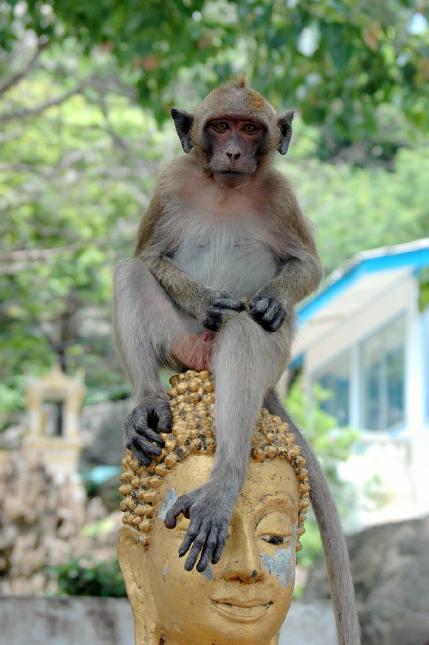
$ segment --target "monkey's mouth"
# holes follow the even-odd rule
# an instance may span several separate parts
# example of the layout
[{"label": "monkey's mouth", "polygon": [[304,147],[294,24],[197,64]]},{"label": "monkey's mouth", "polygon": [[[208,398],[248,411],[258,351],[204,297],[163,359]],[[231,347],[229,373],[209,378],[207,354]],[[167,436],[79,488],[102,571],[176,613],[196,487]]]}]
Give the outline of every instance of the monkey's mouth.
[{"label": "monkey's mouth", "polygon": [[216,174],[226,176],[248,176],[252,174],[251,172],[234,170],[218,170],[213,172]]},{"label": "monkey's mouth", "polygon": [[222,616],[226,617],[238,622],[250,622],[259,620],[269,609],[274,603],[271,601],[264,602],[263,600],[246,601],[231,599],[211,599],[211,603]]}]

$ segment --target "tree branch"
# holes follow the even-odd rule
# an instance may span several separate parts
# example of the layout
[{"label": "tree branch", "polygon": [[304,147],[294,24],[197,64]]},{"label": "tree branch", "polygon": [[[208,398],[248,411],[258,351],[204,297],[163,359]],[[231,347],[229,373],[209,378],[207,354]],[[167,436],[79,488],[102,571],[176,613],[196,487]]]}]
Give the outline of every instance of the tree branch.
[{"label": "tree branch", "polygon": [[36,262],[47,259],[60,253],[74,250],[80,246],[82,246],[82,242],[79,243],[58,247],[42,249],[30,249],[16,250],[0,254],[0,263],[29,262]]},{"label": "tree branch", "polygon": [[[76,242],[66,245],[51,248],[37,249],[23,249],[15,250],[3,253],[0,253],[0,275],[13,275],[26,268],[33,263],[45,261],[62,254],[74,252],[89,245],[91,241],[85,240],[80,240]],[[111,237],[104,237],[97,240],[97,248],[101,248],[111,245]]]},{"label": "tree branch", "polygon": [[49,100],[33,108],[23,108],[13,111],[0,113],[0,123],[4,123],[13,120],[37,116],[50,108],[61,105],[74,95],[80,93],[85,85],[85,81],[84,81],[62,95]]},{"label": "tree branch", "polygon": [[48,39],[40,39],[35,50],[27,63],[23,68],[0,83],[0,97],[21,81],[33,67],[37,61],[40,56],[41,52],[45,49],[48,43]]}]

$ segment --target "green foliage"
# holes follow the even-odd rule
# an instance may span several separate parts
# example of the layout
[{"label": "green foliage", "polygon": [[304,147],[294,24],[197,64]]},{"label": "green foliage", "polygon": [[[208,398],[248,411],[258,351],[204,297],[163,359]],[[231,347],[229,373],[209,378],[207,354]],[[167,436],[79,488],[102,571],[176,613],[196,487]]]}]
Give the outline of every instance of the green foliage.
[{"label": "green foliage", "polygon": [[[322,462],[325,469],[329,473],[331,465],[335,466],[339,461],[344,461],[350,456],[350,452],[359,435],[356,431],[350,428],[338,428],[336,419],[328,414],[320,407],[321,403],[332,395],[317,384],[312,391],[311,400],[308,399],[299,380],[293,386],[288,395],[286,404],[289,412],[298,426],[305,428],[306,437]],[[336,474],[332,470],[331,483],[335,481]]]},{"label": "green foliage", "polygon": [[[322,464],[323,469],[328,479],[338,509],[345,526],[352,524],[356,506],[353,485],[342,480],[338,472],[338,463],[346,461],[351,454],[359,436],[357,432],[349,428],[339,428],[335,418],[329,415],[321,409],[320,404],[329,397],[330,393],[317,386],[312,393],[311,400],[306,396],[300,382],[294,384],[289,393],[286,404],[289,413],[298,426],[305,429],[305,435]],[[299,553],[298,559],[299,563],[306,567],[311,566],[321,552],[322,548],[319,533],[314,515],[310,512],[305,525],[306,531],[301,539],[302,549]]]},{"label": "green foliage", "polygon": [[391,168],[358,168],[345,163],[333,165],[321,162],[314,158],[302,158],[294,151],[299,149],[299,140],[306,132],[298,128],[290,160],[286,169],[296,189],[304,211],[314,223],[318,247],[326,272],[331,271],[362,250],[412,241],[429,235],[429,202],[427,198],[427,177],[429,173],[429,147],[425,145],[399,151]]},{"label": "green foliage", "polygon": [[[368,0],[313,0],[278,2],[274,0],[190,0],[158,2],[143,0],[139,3],[114,0],[108,2],[77,0],[28,0],[27,9],[19,20],[51,42],[63,41],[65,36],[76,37],[88,54],[97,47],[111,52],[136,86],[140,101],[152,109],[159,120],[165,118],[173,101],[182,97],[182,86],[195,88],[197,97],[233,73],[247,73],[257,87],[278,105],[297,105],[306,121],[323,127],[323,145],[320,150],[321,156],[331,156],[340,148],[369,138],[378,143],[382,142],[379,108],[394,104],[410,124],[428,130],[427,100],[429,96],[429,29],[418,3],[410,0],[387,0],[381,3]],[[8,48],[17,36],[14,21],[14,6],[24,4],[11,2],[3,14],[0,42]],[[393,149],[386,148],[385,153],[392,153],[401,143],[401,136],[392,139]]]},{"label": "green foliage", "polygon": [[420,311],[425,311],[429,306],[429,271],[427,268],[422,270],[419,276],[419,307]]},{"label": "green foliage", "polygon": [[[125,384],[113,352],[110,319],[113,267],[119,258],[130,255],[139,217],[147,201],[160,135],[155,129],[153,119],[132,103],[127,94],[128,88],[118,85],[112,58],[100,57],[91,64],[91,78],[97,77],[96,86],[90,84],[61,104],[23,120],[12,118],[3,127],[3,144],[0,151],[0,353],[2,357],[0,364],[1,397],[0,404],[0,428],[11,419],[10,415],[22,408],[26,376],[43,373],[57,360],[70,372],[82,366],[85,371],[89,402],[129,395],[129,386]],[[88,73],[80,61],[78,50],[69,47],[67,52],[57,51],[54,58],[42,60],[51,64],[50,72],[38,69],[2,99],[3,113],[14,115],[67,92],[70,81],[66,75],[62,79],[57,73],[61,68],[77,76],[77,85],[84,85]]]},{"label": "green foliage", "polygon": [[66,563],[53,568],[54,574],[56,574],[60,594],[66,595],[77,596],[126,597],[125,584],[117,561],[95,563],[91,565],[90,563],[85,564],[76,559],[74,559]]},{"label": "green foliage", "polygon": [[[357,110],[367,106],[365,97],[349,106],[347,97],[360,77],[350,73],[349,64],[358,66],[362,52],[372,51],[366,40],[382,45],[388,32],[392,43],[413,12],[412,2],[387,2],[383,8],[362,2],[234,2],[140,3],[138,13],[133,4],[112,1],[107,9],[102,2],[53,2],[37,3],[3,3],[0,19],[0,41],[4,47],[0,61],[0,351],[0,429],[13,421],[23,408],[26,377],[43,373],[57,360],[71,372],[83,366],[88,390],[86,402],[125,398],[130,392],[114,354],[110,321],[113,269],[118,260],[131,254],[138,221],[148,201],[159,162],[178,153],[179,146],[171,124],[161,130],[152,116],[165,115],[174,97],[191,107],[207,89],[232,70],[254,69],[254,80],[277,104],[297,102],[307,122],[296,118],[293,141],[286,166],[306,214],[316,225],[317,244],[327,273],[362,249],[429,236],[429,209],[425,179],[429,173],[429,152],[424,140],[409,148],[401,149],[389,166],[356,167],[367,159],[361,154],[333,165],[319,160],[329,131],[336,149],[355,135],[340,133],[335,101],[343,97],[348,107],[346,129],[359,134],[359,143],[381,141],[383,150],[394,152],[408,127],[400,111],[403,99],[420,106],[422,88],[414,87],[412,72],[407,86],[398,69],[389,107],[382,103],[374,112],[375,127],[363,118],[356,130]],[[427,35],[414,36],[407,30],[390,66],[411,47],[410,66]],[[321,32],[314,55],[303,54],[297,45],[308,26]],[[355,34],[376,18],[383,27],[359,42],[354,36],[347,45],[339,33]],[[341,51],[349,50],[350,60],[341,72]],[[50,38],[33,42],[29,28]],[[18,81],[14,75],[25,69],[37,48],[36,58]],[[422,277],[421,302],[426,302],[426,284]],[[312,86],[317,68],[321,81]],[[373,64],[364,71],[371,78]],[[384,26],[389,15],[392,27]],[[284,159],[277,161],[284,171]],[[331,65],[340,66],[334,74]]]}]

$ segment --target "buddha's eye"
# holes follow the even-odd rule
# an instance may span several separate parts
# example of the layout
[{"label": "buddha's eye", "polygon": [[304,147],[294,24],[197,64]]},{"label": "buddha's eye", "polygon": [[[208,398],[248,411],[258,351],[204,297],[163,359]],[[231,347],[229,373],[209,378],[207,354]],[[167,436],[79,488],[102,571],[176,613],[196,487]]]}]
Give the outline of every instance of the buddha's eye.
[{"label": "buddha's eye", "polygon": [[265,535],[260,535],[259,538],[271,545],[278,546],[287,544],[290,540],[290,536],[289,535],[267,534],[263,534]]},{"label": "buddha's eye", "polygon": [[229,129],[228,123],[227,123],[224,121],[216,121],[211,124],[213,129],[218,132],[224,132],[228,129]]},{"label": "buddha's eye", "polygon": [[256,125],[252,123],[249,122],[244,124],[241,129],[246,133],[248,134],[252,134],[256,132],[257,132],[258,129]]},{"label": "buddha's eye", "polygon": [[286,547],[291,543],[293,532],[293,526],[292,519],[289,514],[283,511],[271,511],[261,518],[257,525],[255,533],[261,549],[268,549],[268,553],[274,547]]}]

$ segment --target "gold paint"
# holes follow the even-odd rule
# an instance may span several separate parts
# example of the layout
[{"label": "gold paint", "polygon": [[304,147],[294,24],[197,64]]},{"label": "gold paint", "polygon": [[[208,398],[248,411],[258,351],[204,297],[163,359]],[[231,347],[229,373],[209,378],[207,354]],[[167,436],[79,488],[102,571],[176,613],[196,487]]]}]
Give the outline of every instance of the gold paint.
[{"label": "gold paint", "polygon": [[165,449],[167,452],[171,452],[175,447],[175,441],[173,440],[167,440],[165,443]]},{"label": "gold paint", "polygon": [[[121,504],[123,527],[119,532],[118,555],[134,616],[136,645],[193,645],[206,645],[277,645],[280,627],[289,608],[294,584],[294,554],[287,583],[282,587],[278,578],[263,566],[261,556],[274,558],[280,548],[300,549],[299,538],[304,531],[305,512],[309,504],[309,486],[305,463],[286,424],[263,409],[255,430],[247,479],[238,500],[230,525],[230,533],[220,562],[203,575],[196,571],[186,572],[177,552],[190,521],[180,517],[175,530],[167,530],[158,514],[168,489],[173,489],[179,495],[193,490],[207,481],[212,467],[215,442],[213,418],[214,387],[208,373],[189,372],[171,377],[170,382],[181,394],[173,394],[170,401],[174,421],[172,432],[165,436],[165,446],[157,463],[143,468],[128,450],[123,461],[123,475],[120,490],[125,497]],[[283,547],[266,542],[267,533],[279,534],[283,529],[289,535]],[[139,505],[129,496],[137,480]],[[197,402],[190,397],[203,391],[207,393]]]},{"label": "gold paint", "polygon": [[184,382],[179,382],[176,388],[179,395],[183,395],[186,390],[186,386]]},{"label": "gold paint", "polygon": [[192,379],[189,383],[188,387],[191,392],[198,392],[200,385],[200,381],[197,379]]}]

